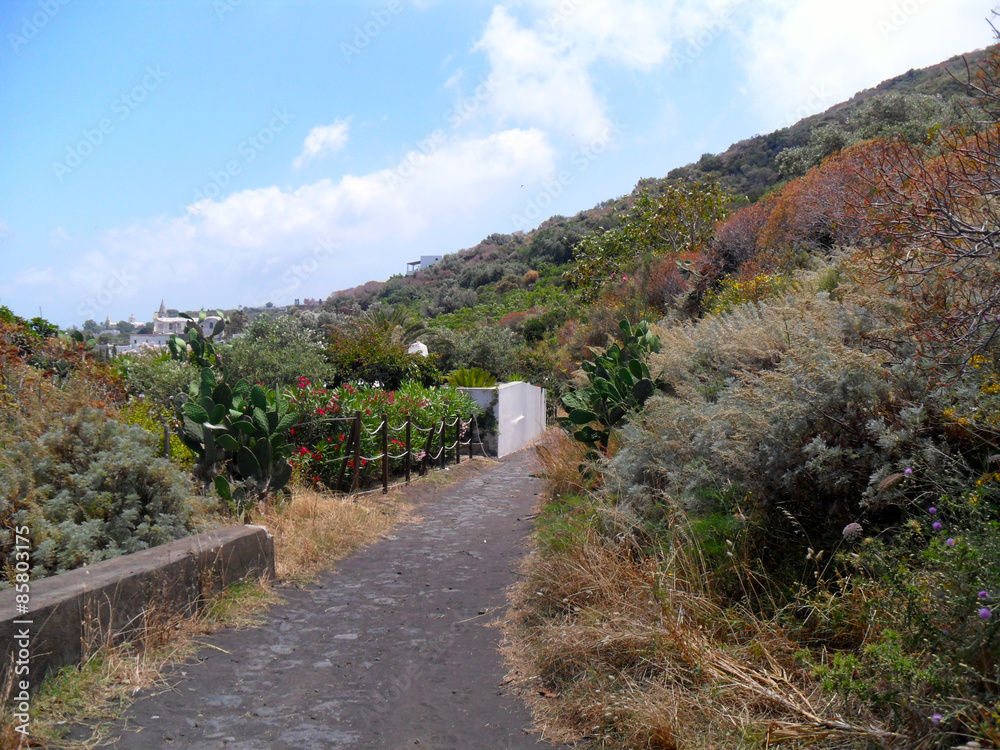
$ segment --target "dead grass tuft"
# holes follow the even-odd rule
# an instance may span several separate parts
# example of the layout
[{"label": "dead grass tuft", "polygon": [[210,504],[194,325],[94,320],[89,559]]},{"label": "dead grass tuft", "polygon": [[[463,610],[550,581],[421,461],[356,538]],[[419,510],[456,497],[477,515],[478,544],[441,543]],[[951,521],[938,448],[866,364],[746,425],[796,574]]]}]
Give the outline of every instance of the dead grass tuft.
[{"label": "dead grass tuft", "polygon": [[590,491],[596,484],[595,474],[590,468],[586,447],[569,437],[563,429],[549,429],[542,436],[535,448],[540,468],[536,475],[544,481],[546,491],[553,497]]},{"label": "dead grass tuft", "polygon": [[[900,747],[900,740],[864,715],[828,702],[812,675],[795,660],[796,647],[775,624],[756,619],[748,610],[719,607],[709,589],[706,567],[678,510],[668,521],[665,544],[650,548],[647,534],[640,528],[629,528],[624,517],[607,524],[605,517],[614,511],[591,496],[592,514],[604,521],[583,528],[569,545],[540,544],[524,563],[522,580],[511,592],[511,609],[503,625],[503,648],[509,667],[508,680],[528,702],[542,737],[558,743],[587,742],[594,748],[668,750],[730,747],[763,748],[772,746],[845,748]],[[549,487],[579,489],[564,479],[570,469],[543,463],[553,456],[575,462],[572,452],[557,442],[542,459],[544,476],[557,478]],[[580,513],[580,507],[554,502],[542,509],[539,529],[553,528],[552,513]]]}]

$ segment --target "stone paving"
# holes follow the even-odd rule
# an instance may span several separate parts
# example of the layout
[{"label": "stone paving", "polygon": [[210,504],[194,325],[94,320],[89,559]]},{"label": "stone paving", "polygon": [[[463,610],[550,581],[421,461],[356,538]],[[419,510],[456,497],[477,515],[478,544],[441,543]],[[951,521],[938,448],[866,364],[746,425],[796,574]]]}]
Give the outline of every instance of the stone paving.
[{"label": "stone paving", "polygon": [[523,554],[540,483],[531,477],[533,453],[525,450],[468,479],[440,489],[417,490],[419,523],[399,525],[392,535],[344,561],[306,590],[282,590],[286,602],[271,609],[267,623],[259,628],[218,633],[194,660],[177,667],[170,676],[174,689],[140,698],[119,726],[118,748],[147,750],[152,748],[337,749],[351,750],[421,748],[464,750],[510,750],[549,746],[528,733],[530,718],[524,706],[502,688],[503,669],[497,647],[499,632],[489,625],[503,612],[505,588],[515,581],[517,564]]}]

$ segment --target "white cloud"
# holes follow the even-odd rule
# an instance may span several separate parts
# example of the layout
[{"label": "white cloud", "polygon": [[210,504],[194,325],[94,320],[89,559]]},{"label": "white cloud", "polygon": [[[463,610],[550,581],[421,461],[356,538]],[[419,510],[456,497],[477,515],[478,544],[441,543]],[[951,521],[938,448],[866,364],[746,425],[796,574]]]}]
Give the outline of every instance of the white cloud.
[{"label": "white cloud", "polygon": [[19,285],[47,285],[52,284],[55,279],[55,275],[51,267],[43,268],[29,268],[17,274],[15,282]]},{"label": "white cloud", "polygon": [[909,68],[925,67],[950,57],[956,50],[971,51],[991,42],[991,31],[984,19],[990,8],[980,0],[841,0],[836,7],[807,0],[764,0],[754,6],[751,22],[744,36],[748,54],[744,64],[751,95],[766,130],[791,124],[806,115],[821,111]]},{"label": "white cloud", "polygon": [[501,120],[540,126],[571,135],[583,143],[600,137],[611,120],[606,102],[596,89],[592,68],[599,62],[611,63],[648,74],[669,60],[677,41],[692,39],[707,28],[718,27],[725,12],[746,0],[553,0],[530,0],[526,14],[530,19],[525,25],[505,3],[495,7],[483,34],[472,50],[485,52],[490,62],[493,93],[486,108]]},{"label": "white cloud", "polygon": [[37,287],[30,293],[40,301],[55,299],[72,312],[67,319],[122,317],[133,311],[142,318],[146,307],[164,297],[173,305],[187,307],[290,302],[295,296],[318,296],[373,278],[385,278],[394,268],[402,271],[416,247],[454,250],[448,235],[456,226],[481,224],[484,213],[509,204],[513,213],[519,185],[548,177],[555,171],[555,151],[542,131],[511,129],[487,137],[449,140],[442,136],[432,151],[411,150],[396,167],[334,181],[326,179],[288,191],[274,186],[239,192],[217,201],[207,199],[189,206],[186,216],[140,221],[102,234],[96,247],[53,276],[50,269],[26,269],[16,282]]},{"label": "white cloud", "polygon": [[350,118],[341,121],[338,117],[332,125],[314,127],[307,136],[304,142],[302,151],[294,161],[294,167],[299,168],[316,159],[320,159],[342,150],[347,145]]}]

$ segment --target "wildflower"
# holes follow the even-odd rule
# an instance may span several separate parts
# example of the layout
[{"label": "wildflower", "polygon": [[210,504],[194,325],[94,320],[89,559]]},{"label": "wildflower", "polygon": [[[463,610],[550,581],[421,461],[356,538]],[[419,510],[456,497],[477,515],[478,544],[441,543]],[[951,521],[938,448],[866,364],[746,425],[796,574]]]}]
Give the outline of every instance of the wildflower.
[{"label": "wildflower", "polygon": [[904,474],[908,476],[912,474],[913,471],[912,468],[908,467],[904,470]]},{"label": "wildflower", "polygon": [[939,521],[934,521],[932,525],[932,528],[936,531],[937,531],[941,530],[943,526],[941,522]]},{"label": "wildflower", "polygon": [[851,542],[861,536],[863,529],[861,525],[855,522],[856,523],[851,523],[844,527],[842,534],[845,539]]},{"label": "wildflower", "polygon": [[936,726],[939,725],[943,717],[940,713],[934,713],[930,718],[932,724]]},{"label": "wildflower", "polygon": [[989,599],[989,592],[984,590],[978,592],[978,597],[979,599],[984,601],[988,599]]},{"label": "wildflower", "polygon": [[948,538],[946,541],[946,545],[950,547],[950,546],[954,546],[955,542],[956,541],[952,538]]},{"label": "wildflower", "polygon": [[295,434],[295,432],[294,428],[291,428],[290,430],[290,434],[293,435]]},{"label": "wildflower", "polygon": [[307,388],[311,385],[311,381],[310,381],[305,377],[301,377],[298,381],[298,386],[303,389]]},{"label": "wildflower", "polygon": [[979,614],[980,618],[985,619],[990,619],[992,615],[990,609],[986,607],[984,607],[979,610]]},{"label": "wildflower", "polygon": [[308,448],[306,446],[302,446],[298,449],[298,453],[301,455],[306,455],[310,453]]},{"label": "wildflower", "polygon": [[928,508],[928,513],[934,515],[932,514],[936,514],[937,510],[935,507],[932,507]]}]

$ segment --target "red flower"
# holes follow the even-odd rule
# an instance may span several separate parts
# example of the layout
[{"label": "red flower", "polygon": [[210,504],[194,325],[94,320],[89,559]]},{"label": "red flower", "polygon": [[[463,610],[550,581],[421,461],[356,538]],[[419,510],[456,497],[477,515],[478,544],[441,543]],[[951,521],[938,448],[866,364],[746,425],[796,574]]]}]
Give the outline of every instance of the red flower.
[{"label": "red flower", "polygon": [[302,446],[298,449],[298,453],[301,455],[305,455],[310,454],[310,452],[308,448],[304,446]]}]

